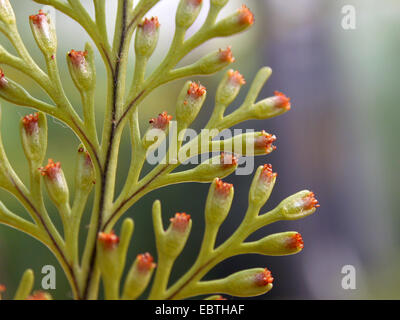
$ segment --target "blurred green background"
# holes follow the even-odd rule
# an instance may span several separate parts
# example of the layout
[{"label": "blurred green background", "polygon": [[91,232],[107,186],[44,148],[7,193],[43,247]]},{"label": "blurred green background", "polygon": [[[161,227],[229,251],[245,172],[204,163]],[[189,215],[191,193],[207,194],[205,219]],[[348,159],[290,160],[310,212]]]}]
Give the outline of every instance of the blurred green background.
[{"label": "blurred green background", "polygon": [[[192,53],[183,63],[188,63],[216,48],[232,45],[237,61],[234,65],[250,83],[259,68],[266,65],[273,68],[274,74],[262,93],[262,97],[271,96],[274,90],[280,90],[292,97],[292,111],[274,120],[242,123],[238,128],[264,129],[278,136],[278,150],[266,158],[256,159],[257,165],[270,161],[279,175],[273,195],[265,209],[271,208],[283,198],[299,190],[309,188],[315,192],[322,205],[317,214],[304,220],[269,226],[253,237],[273,232],[296,230],[302,233],[305,243],[305,251],[295,256],[279,257],[244,256],[228,260],[216,268],[208,277],[222,277],[240,269],[267,266],[275,277],[274,288],[264,299],[321,299],[400,298],[400,245],[398,191],[399,171],[398,124],[400,91],[398,87],[400,36],[400,3],[395,0],[343,0],[331,1],[309,0],[231,0],[221,16],[233,11],[244,2],[256,15],[255,28],[234,38],[213,40]],[[129,210],[127,215],[134,218],[136,226],[128,262],[133,261],[137,254],[148,251],[156,255],[150,214],[152,201],[162,199],[165,222],[177,211],[191,214],[195,225],[187,248],[179,259],[172,278],[176,278],[188,269],[196,257],[203,231],[203,211],[208,185],[184,184],[153,192]],[[54,258],[43,245],[16,231],[0,225],[0,282],[8,286],[7,298],[13,293],[25,269],[33,268],[36,274],[36,288],[40,288],[41,268],[48,264],[57,266],[57,290],[52,293],[54,297],[63,299],[72,297],[67,282]],[[56,19],[59,42],[59,63],[65,88],[74,106],[80,111],[80,98],[69,76],[63,56],[69,49],[82,50],[88,38],[82,28],[62,14],[56,13]],[[27,182],[26,162],[19,141],[18,122],[29,110],[2,102],[2,136],[10,161],[23,180]],[[61,162],[72,190],[77,139],[64,124],[49,118],[50,130],[48,156]],[[173,114],[177,94],[184,81],[178,81],[158,89],[144,102],[140,116],[144,131],[149,118],[164,110]],[[158,15],[162,26],[159,46],[151,62],[149,72],[155,68],[164,55],[173,35],[176,0],[161,1],[148,15]],[[224,225],[218,241],[226,239],[239,224],[247,205],[247,192],[253,176],[233,176],[226,179],[235,184],[235,198],[230,217]],[[28,17],[42,7],[29,0],[11,0],[24,41],[37,62],[44,67],[43,60],[30,32]],[[212,98],[223,72],[200,80],[209,89],[209,98],[195,126],[198,130],[205,124],[213,106]],[[99,129],[104,109],[105,70],[98,55],[98,84],[96,106]],[[21,83],[35,96],[47,99],[43,92],[27,78],[14,70],[4,67],[7,75]],[[120,188],[127,171],[130,158],[129,140],[127,134],[122,144],[118,179]],[[341,270],[346,264],[356,267],[356,290],[344,290],[341,285],[342,277]],[[342,29],[342,7],[351,4],[356,10],[356,30]],[[24,209],[5,192],[0,191],[0,199],[13,211],[25,216]],[[108,0],[110,33],[117,0]],[[202,14],[190,32],[196,30],[204,20],[209,1],[205,1]],[[47,202],[55,222],[60,223],[56,210]],[[233,108],[238,107],[246,92],[246,85]],[[0,43],[13,52],[6,39],[1,36]],[[93,12],[92,1],[82,0],[89,10]],[[88,211],[83,226],[88,225]],[[131,71],[135,60],[132,53]]]}]

